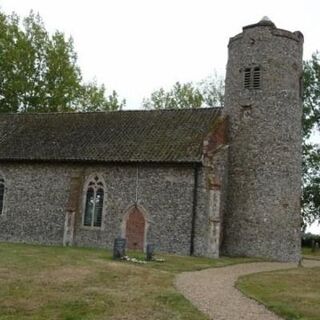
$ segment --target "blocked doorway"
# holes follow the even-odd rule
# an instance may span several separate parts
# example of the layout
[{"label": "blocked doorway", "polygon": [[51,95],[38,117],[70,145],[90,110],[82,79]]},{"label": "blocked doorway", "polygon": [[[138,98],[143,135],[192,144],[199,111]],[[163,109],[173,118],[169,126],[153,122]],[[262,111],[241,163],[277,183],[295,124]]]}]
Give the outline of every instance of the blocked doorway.
[{"label": "blocked doorway", "polygon": [[138,207],[133,207],[130,211],[127,217],[126,222],[125,236],[127,240],[127,248],[133,250],[144,250],[145,239],[146,227],[146,223],[144,215]]}]

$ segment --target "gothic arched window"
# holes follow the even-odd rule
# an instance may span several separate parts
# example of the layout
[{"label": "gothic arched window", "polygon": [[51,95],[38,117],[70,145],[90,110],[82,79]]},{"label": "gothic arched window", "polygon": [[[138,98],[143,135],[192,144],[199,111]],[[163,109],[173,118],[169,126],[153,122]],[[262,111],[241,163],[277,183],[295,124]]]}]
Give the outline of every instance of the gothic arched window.
[{"label": "gothic arched window", "polygon": [[102,219],[103,207],[104,201],[105,187],[104,183],[98,175],[93,175],[95,176],[91,177],[86,185],[85,196],[85,202],[83,220],[83,225],[91,227],[101,227],[102,223]]},{"label": "gothic arched window", "polygon": [[0,175],[0,216],[3,212],[4,196],[5,187],[5,183],[3,178]]}]

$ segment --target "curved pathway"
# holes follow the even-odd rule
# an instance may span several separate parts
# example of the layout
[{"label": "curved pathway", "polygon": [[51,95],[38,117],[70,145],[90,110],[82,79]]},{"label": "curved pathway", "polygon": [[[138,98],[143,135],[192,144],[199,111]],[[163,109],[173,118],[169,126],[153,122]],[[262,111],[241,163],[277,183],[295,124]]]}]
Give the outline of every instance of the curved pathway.
[{"label": "curved pathway", "polygon": [[[260,263],[249,263],[217,268],[213,268],[195,272],[186,272],[178,275],[175,282],[176,288],[201,311],[210,316],[210,319],[217,320],[278,320],[282,319],[264,307],[264,306],[251,299],[246,297],[238,290],[234,286],[238,277],[247,274],[268,271],[292,268],[296,267],[296,264],[291,263],[258,262]],[[304,260],[303,265],[307,267],[320,266],[320,261],[310,260]]]}]

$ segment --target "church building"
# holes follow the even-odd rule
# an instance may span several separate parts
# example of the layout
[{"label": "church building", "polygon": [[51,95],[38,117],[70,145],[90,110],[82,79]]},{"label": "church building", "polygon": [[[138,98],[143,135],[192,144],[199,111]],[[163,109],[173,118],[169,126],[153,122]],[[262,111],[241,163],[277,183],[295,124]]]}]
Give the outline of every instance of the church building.
[{"label": "church building", "polygon": [[176,110],[143,110],[90,113],[0,114],[0,241],[19,242],[59,245],[100,247],[112,249],[114,239],[119,236],[127,238],[127,249],[145,250],[147,244],[154,245],[156,252],[166,252],[187,255],[218,257],[222,254],[233,256],[257,256],[283,261],[297,261],[300,257],[300,231],[302,79],[302,58],[303,36],[300,32],[291,32],[277,28],[269,19],[265,18],[256,24],[243,27],[243,32],[230,39],[227,69],[224,107]]}]

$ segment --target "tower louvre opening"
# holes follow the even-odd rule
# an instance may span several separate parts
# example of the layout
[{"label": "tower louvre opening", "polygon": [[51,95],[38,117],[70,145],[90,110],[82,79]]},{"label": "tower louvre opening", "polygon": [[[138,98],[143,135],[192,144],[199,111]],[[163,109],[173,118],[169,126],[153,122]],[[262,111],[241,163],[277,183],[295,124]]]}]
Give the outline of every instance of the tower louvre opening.
[{"label": "tower louvre opening", "polygon": [[253,68],[245,68],[244,73],[244,87],[245,89],[256,90],[261,88],[260,83],[261,75],[260,71],[260,67],[255,67]]},{"label": "tower louvre opening", "polygon": [[244,74],[244,88],[249,89],[250,89],[250,84],[251,80],[250,82],[251,74],[251,70],[250,68],[246,68]]},{"label": "tower louvre opening", "polygon": [[260,89],[260,67],[255,67],[253,71],[253,89]]}]

